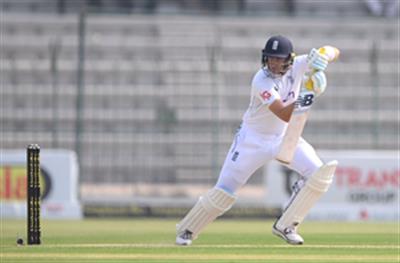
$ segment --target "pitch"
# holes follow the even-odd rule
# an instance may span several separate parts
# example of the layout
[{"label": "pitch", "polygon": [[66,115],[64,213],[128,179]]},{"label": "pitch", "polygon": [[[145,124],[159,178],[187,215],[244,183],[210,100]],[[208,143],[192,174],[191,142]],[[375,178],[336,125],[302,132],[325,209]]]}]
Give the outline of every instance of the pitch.
[{"label": "pitch", "polygon": [[164,263],[191,262],[239,262],[243,263],[254,262],[325,262],[338,262],[343,263],[364,262],[400,262],[400,232],[398,223],[369,223],[365,222],[351,223],[321,222],[305,222],[300,230],[305,240],[305,245],[299,246],[290,246],[271,234],[272,221],[258,220],[218,220],[208,227],[192,247],[179,247],[174,245],[175,237],[175,225],[179,219],[142,219],[118,219],[70,221],[43,221],[42,226],[43,235],[42,245],[34,246],[17,246],[16,241],[18,236],[23,237],[26,245],[26,235],[25,220],[6,220],[2,219],[0,224],[1,240],[0,262],[45,262],[94,262],[98,263],[109,262],[160,262]]}]

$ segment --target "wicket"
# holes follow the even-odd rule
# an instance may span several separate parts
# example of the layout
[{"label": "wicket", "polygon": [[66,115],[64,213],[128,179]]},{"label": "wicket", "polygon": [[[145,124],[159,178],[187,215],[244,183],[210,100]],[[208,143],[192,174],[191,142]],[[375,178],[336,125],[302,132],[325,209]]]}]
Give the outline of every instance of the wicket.
[{"label": "wicket", "polygon": [[40,160],[40,149],[39,145],[35,144],[30,144],[27,148],[27,244],[29,245],[40,244],[41,242],[40,235],[41,237],[40,224]]}]

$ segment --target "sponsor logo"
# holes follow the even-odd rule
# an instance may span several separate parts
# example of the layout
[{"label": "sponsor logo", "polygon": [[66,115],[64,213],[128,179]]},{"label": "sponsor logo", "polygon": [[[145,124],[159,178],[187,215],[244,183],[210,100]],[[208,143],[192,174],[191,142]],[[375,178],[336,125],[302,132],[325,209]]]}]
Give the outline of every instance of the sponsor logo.
[{"label": "sponsor logo", "polygon": [[[26,201],[27,195],[27,182],[26,167],[19,165],[4,165],[0,167],[0,200],[5,201]],[[49,193],[51,188],[51,182],[50,178],[48,174],[45,170],[41,168],[40,185],[41,195],[41,199],[45,199]]]},{"label": "sponsor logo", "polygon": [[290,91],[287,96],[283,101],[283,102],[287,102],[290,98],[294,98],[295,96],[295,95],[294,91]]},{"label": "sponsor logo", "polygon": [[376,188],[376,189],[391,188],[398,189],[400,186],[400,170],[395,169],[391,170],[377,170],[371,169],[364,171],[357,167],[350,167],[338,167],[335,174],[336,176],[336,182],[338,187],[359,188],[369,189]]},{"label": "sponsor logo", "polygon": [[260,94],[260,95],[263,100],[266,101],[270,99],[272,95],[269,91],[265,91]]}]

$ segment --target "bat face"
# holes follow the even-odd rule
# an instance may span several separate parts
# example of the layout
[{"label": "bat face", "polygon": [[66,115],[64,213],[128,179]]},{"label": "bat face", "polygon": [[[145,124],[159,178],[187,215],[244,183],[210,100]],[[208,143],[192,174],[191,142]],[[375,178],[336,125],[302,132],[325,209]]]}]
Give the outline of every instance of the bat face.
[{"label": "bat face", "polygon": [[303,92],[295,103],[295,107],[291,117],[280,147],[280,151],[278,153],[276,157],[277,160],[285,164],[290,164],[293,158],[299,139],[301,136],[308,117],[309,111],[314,101],[315,96],[313,91]]},{"label": "bat face", "polygon": [[309,108],[306,110],[299,110],[293,112],[290,120],[285,134],[282,140],[281,146],[279,151],[276,157],[277,160],[285,164],[290,164],[293,158],[299,139],[300,138],[307,120],[309,112]]}]

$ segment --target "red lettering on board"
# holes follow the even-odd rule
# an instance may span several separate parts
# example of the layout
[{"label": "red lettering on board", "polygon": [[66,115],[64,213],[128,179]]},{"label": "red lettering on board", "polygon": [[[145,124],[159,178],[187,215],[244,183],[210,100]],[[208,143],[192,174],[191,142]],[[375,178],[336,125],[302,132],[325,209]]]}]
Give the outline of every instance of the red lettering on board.
[{"label": "red lettering on board", "polygon": [[336,184],[338,187],[357,188],[382,188],[389,187],[400,188],[400,170],[396,169],[390,170],[381,169],[383,170],[370,169],[363,172],[361,168],[353,167],[338,167],[335,174],[336,180]]}]

